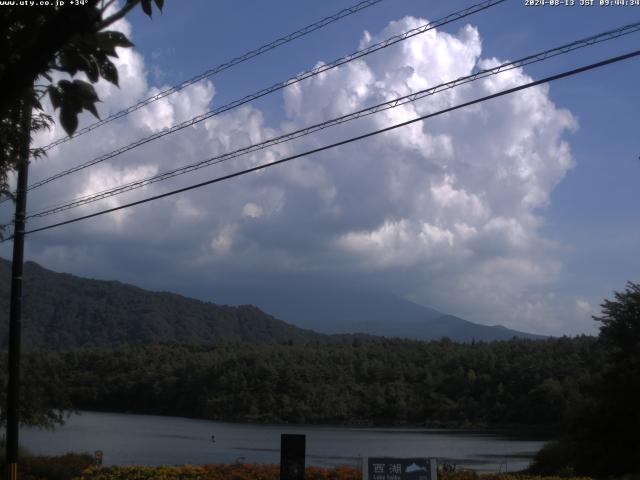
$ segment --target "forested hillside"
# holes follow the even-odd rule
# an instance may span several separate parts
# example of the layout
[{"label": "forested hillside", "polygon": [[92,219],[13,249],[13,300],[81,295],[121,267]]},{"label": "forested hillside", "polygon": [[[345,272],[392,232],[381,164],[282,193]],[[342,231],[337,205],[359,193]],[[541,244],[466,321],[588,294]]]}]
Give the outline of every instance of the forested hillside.
[{"label": "forested hillside", "polygon": [[78,409],[175,415],[229,421],[323,423],[361,425],[442,425],[469,426],[558,425],[564,414],[580,403],[583,389],[590,385],[600,359],[593,337],[539,341],[515,340],[504,342],[461,344],[445,341],[427,343],[393,340],[339,346],[307,345],[284,345],[152,346],[109,349],[87,349],[32,355],[25,361],[33,366],[25,368],[25,381],[33,379],[31,398],[38,398],[38,378],[47,378],[48,397],[64,402],[68,400]]},{"label": "forested hillside", "polygon": [[[218,305],[184,297],[176,294],[152,292],[118,282],[97,281],[49,271],[32,262],[27,262],[24,267],[25,277],[23,308],[23,344],[28,348],[62,349],[80,347],[153,344],[167,342],[190,344],[208,344],[225,341],[272,343],[328,341],[326,336],[290,325],[271,316],[251,305],[236,307]],[[9,308],[10,262],[0,259],[0,312],[8,319]],[[7,322],[0,322],[0,339],[6,338]]]},{"label": "forested hillside", "polygon": [[[337,295],[336,288],[309,286],[302,288],[288,288],[278,291],[267,288],[262,294],[292,308],[276,311],[286,314],[287,323],[251,305],[234,306],[220,305],[165,292],[153,292],[115,281],[94,280],[48,270],[33,262],[26,262],[24,267],[23,340],[25,348],[58,349],[128,345],[144,345],[171,342],[183,344],[210,344],[228,341],[258,343],[305,343],[311,341],[326,343],[342,343],[345,335],[357,334],[362,338],[367,334],[436,341],[445,336],[458,341],[485,340],[506,340],[512,338],[545,338],[497,326],[479,325],[393,296],[347,289]],[[0,258],[0,316],[9,312],[10,262]],[[254,291],[236,292],[238,301],[263,298]],[[6,334],[6,322],[0,322],[0,341]],[[211,298],[217,298],[218,291],[211,291]],[[311,297],[308,292],[309,288],[316,293]],[[315,330],[298,328],[299,324]],[[326,333],[317,333],[317,328]]]}]

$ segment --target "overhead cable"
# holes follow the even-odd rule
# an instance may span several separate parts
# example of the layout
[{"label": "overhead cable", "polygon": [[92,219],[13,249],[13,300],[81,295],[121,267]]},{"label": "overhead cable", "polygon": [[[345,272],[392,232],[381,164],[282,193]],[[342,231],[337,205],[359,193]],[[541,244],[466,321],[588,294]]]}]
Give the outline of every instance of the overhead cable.
[{"label": "overhead cable", "polygon": [[153,201],[241,176],[287,162],[302,157],[314,154],[381,134],[405,126],[476,104],[539,85],[578,74],[638,56],[640,55],[640,49],[635,51],[608,59],[537,80],[454,106],[371,132],[297,154],[269,163],[263,164],[196,184],[174,190],[133,202],[75,218],[26,231],[25,234],[31,234],[78,222]]},{"label": "overhead cable", "polygon": [[378,3],[384,0],[365,0],[294,32],[279,38],[269,43],[243,54],[193,77],[179,84],[166,89],[133,105],[128,107],[105,118],[97,121],[75,132],[73,137],[65,136],[43,147],[45,151],[73,139],[133,112],[156,101],[181,90],[189,86],[278,47],[311,33],[345,17],[349,16]]},{"label": "overhead cable", "polygon": [[323,130],[350,121],[403,105],[438,93],[455,87],[517,68],[540,62],[559,55],[635,32],[640,31],[640,21],[632,24],[627,25],[550,49],[513,61],[504,63],[489,69],[485,69],[463,77],[400,97],[366,108],[266,140],[258,143],[164,172],[115,187],[79,197],[54,206],[44,208],[28,213],[26,218],[44,217],[50,215],[108,198],[203,168],[220,163]]},{"label": "overhead cable", "polygon": [[28,190],[34,189],[60,178],[115,157],[140,146],[199,123],[210,118],[297,83],[390,46],[407,39],[489,8],[507,0],[487,0],[453,13],[436,21],[423,25],[392,37],[329,63],[320,65],[312,70],[307,71],[237,100],[160,131],[84,163],[58,173],[30,185]]}]

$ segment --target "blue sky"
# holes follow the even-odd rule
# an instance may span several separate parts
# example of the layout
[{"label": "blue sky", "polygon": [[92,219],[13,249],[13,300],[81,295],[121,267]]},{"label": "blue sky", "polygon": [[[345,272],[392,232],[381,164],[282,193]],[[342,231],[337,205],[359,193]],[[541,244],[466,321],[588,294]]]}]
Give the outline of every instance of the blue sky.
[{"label": "blue sky", "polygon": [[[637,113],[640,61],[636,59],[556,82],[533,99],[501,100],[479,112],[454,113],[415,132],[352,147],[246,180],[142,207],[117,219],[33,235],[27,242],[27,256],[52,269],[99,278],[116,279],[216,301],[216,285],[276,284],[321,277],[330,282],[363,282],[474,321],[551,334],[594,333],[596,326],[590,317],[602,299],[623,288],[627,280],[638,280],[640,228],[636,200],[640,169]],[[348,105],[338,105],[342,95],[364,106],[395,85],[392,78],[405,63],[423,76],[408,82],[442,77],[459,70],[469,58],[511,60],[638,20],[640,7],[525,6],[523,1],[509,1],[438,30],[439,41],[416,43],[416,49],[438,44],[442,51],[409,52],[398,47],[366,58],[363,64],[287,93],[276,93],[220,120],[194,129],[95,173],[31,197],[33,207],[133,178],[218,151],[223,137],[232,145],[349,110]],[[149,19],[137,11],[127,19],[136,54],[121,61],[133,78],[124,80],[122,92],[103,89],[103,111],[115,111],[158,87],[174,84],[352,4],[344,1],[168,1],[163,14]],[[358,49],[365,30],[378,40],[411,24],[405,17],[434,20],[473,3],[466,1],[385,0],[379,4],[214,77],[162,108],[110,128],[109,132],[85,136],[33,168],[35,179],[118,146],[126,139],[150,133],[166,114],[168,124],[223,104]],[[521,73],[534,79],[635,49],[640,43],[638,33],[528,67]],[[295,145],[280,155],[381,126],[373,120]],[[531,169],[534,179],[511,184],[512,166],[502,153],[509,151],[520,169]],[[216,175],[207,171],[160,188],[157,192]],[[504,184],[492,181],[506,168]],[[533,132],[530,139],[524,127],[530,118]],[[477,92],[469,89],[461,98],[472,98]],[[513,143],[503,136],[514,131]],[[481,176],[469,173],[482,167]],[[344,161],[354,157],[354,167]],[[6,245],[0,253],[9,257]]]}]

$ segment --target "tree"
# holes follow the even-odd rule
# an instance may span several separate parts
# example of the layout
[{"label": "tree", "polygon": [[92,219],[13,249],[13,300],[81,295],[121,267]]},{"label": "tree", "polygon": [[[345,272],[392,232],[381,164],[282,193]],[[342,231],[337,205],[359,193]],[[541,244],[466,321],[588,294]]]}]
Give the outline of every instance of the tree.
[{"label": "tree", "polygon": [[640,285],[629,281],[624,292],[615,292],[615,300],[605,300],[602,306],[602,316],[592,318],[601,323],[597,346],[603,359],[598,376],[586,392],[582,406],[568,419],[566,434],[559,440],[545,446],[533,464],[533,473],[557,473],[557,469],[566,469],[579,474],[601,477],[618,476],[631,473],[640,473],[640,392]]},{"label": "tree", "polygon": [[602,378],[595,392],[596,396],[595,411],[599,418],[593,421],[593,430],[586,429],[586,441],[598,446],[598,452],[594,451],[595,459],[585,458],[585,466],[591,467],[596,475],[617,475],[640,472],[640,284],[628,282],[625,291],[615,293],[615,300],[605,300],[602,306],[603,316],[593,318],[601,323],[599,341],[605,355],[605,364],[602,370]]},{"label": "tree", "polygon": [[[24,356],[22,360],[23,368],[30,373],[22,381],[20,396],[22,400],[20,406],[20,418],[22,424],[42,428],[52,429],[56,425],[64,422],[65,416],[74,410],[69,394],[69,389],[64,380],[65,375],[63,362],[57,354],[50,354],[45,357],[37,354],[29,354]],[[0,392],[0,424],[4,425],[7,419],[4,407],[6,403],[6,392],[3,388]],[[0,357],[0,385],[6,385],[6,375],[7,367],[6,354]]]},{"label": "tree", "polygon": [[[26,187],[26,162],[31,158],[41,156],[44,152],[38,149],[30,149],[31,134],[39,129],[48,128],[54,120],[43,111],[42,100],[47,96],[54,109],[59,111],[60,123],[69,136],[74,134],[78,124],[78,115],[85,110],[99,118],[96,103],[100,101],[92,85],[102,78],[118,86],[118,72],[110,58],[117,57],[116,47],[131,47],[132,43],[121,32],[105,30],[140,4],[147,15],[152,16],[152,0],[125,0],[122,5],[116,0],[85,0],[80,6],[62,2],[56,6],[13,5],[0,9],[0,180],[0,196],[11,196],[7,177],[12,170],[20,170],[18,177]],[[9,352],[10,371],[8,393],[7,423],[17,439],[17,383],[19,368],[19,336],[14,332],[11,336]],[[22,419],[27,423],[48,425],[53,421],[60,421],[59,406],[52,398],[39,404],[31,397],[30,402],[39,406]],[[12,279],[21,284],[22,253],[16,254],[15,246],[21,242],[17,234],[14,243],[14,264],[21,266],[12,273]],[[12,296],[11,329],[19,331],[19,308],[13,309],[14,301]],[[18,203],[23,218],[26,193]],[[154,0],[156,7],[161,10],[164,0]],[[88,81],[75,77],[83,73]],[[16,213],[16,228],[19,229],[18,213]]]},{"label": "tree", "polygon": [[[5,6],[0,11],[0,143],[0,196],[11,196],[8,181],[8,174],[17,167],[20,147],[27,134],[20,126],[22,116],[25,109],[33,108],[34,112],[31,123],[31,131],[49,127],[53,119],[43,112],[42,99],[47,96],[55,110],[59,110],[60,123],[69,135],[73,135],[78,125],[78,115],[86,110],[99,117],[96,104],[100,101],[92,85],[102,78],[118,86],[118,72],[110,58],[117,57],[116,47],[131,47],[132,43],[121,32],[105,30],[112,24],[123,17],[139,4],[147,15],[152,16],[152,0],[127,0],[120,6],[116,0],[86,0],[85,5],[37,6]],[[66,74],[70,77],[53,81],[54,72]],[[38,157],[44,153],[40,150],[31,150],[31,157]],[[162,9],[164,0],[153,0],[158,9]],[[89,82],[72,77],[84,73]]]}]

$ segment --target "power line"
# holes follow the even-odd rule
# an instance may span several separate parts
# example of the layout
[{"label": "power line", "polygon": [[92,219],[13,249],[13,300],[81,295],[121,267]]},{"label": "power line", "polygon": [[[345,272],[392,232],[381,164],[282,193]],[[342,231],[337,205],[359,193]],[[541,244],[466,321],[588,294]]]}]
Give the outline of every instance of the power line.
[{"label": "power line", "polygon": [[171,87],[137,103],[77,131],[73,137],[65,136],[41,148],[47,151],[56,146],[69,141],[115,120],[123,117],[141,108],[167,96],[177,92],[191,85],[276,48],[297,39],[337,21],[383,1],[384,0],[365,0],[314,23],[243,54],[193,77],[177,85]]},{"label": "power line", "polygon": [[568,53],[572,51],[623,36],[640,30],[640,21],[585,38],[513,61],[504,63],[490,69],[486,69],[458,79],[403,96],[323,122],[319,123],[261,142],[162,173],[112,188],[86,195],[54,206],[40,209],[28,214],[26,218],[43,217],[91,203],[162,181],[206,167],[217,164],[282,143],[314,133],[318,131],[415,101],[461,85],[517,68],[543,61],[549,58]]},{"label": "power line", "polygon": [[33,184],[29,186],[29,190],[39,187],[54,180],[89,167],[107,160],[140,146],[157,139],[188,127],[274,92],[342,65],[390,46],[417,35],[468,16],[491,7],[506,0],[487,0],[458,11],[440,19],[391,37],[383,41],[348,55],[295,76],[254,93],[183,122],[127,145],[77,166],[63,171]]},{"label": "power line", "polygon": [[317,75],[405,40],[412,37],[441,26],[466,17],[484,10],[507,0],[487,0],[448,15],[438,20],[421,26],[392,37],[329,63],[322,65],[276,84],[195,117],[191,119],[146,137],[89,161],[53,175],[29,186],[29,190],[37,188],[50,182],[107,160],[157,139],[178,131],[245,104],[286,87]]},{"label": "power line", "polygon": [[554,75],[467,102],[410,120],[338,142],[287,157],[271,163],[263,164],[230,174],[147,198],[126,204],[68,220],[26,231],[25,234],[30,234],[81,221],[146,203],[227,180],[293,160],[305,156],[317,153],[364,139],[421,121],[476,104],[539,85],[578,74],[631,58],[640,55],[640,49],[635,51]]}]

